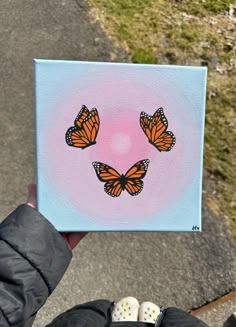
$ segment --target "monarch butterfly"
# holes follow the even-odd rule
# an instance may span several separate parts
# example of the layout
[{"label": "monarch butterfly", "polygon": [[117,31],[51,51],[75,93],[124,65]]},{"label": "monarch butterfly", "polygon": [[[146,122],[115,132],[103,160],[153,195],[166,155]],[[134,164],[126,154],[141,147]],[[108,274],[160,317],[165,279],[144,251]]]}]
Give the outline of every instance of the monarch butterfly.
[{"label": "monarch butterfly", "polygon": [[74,126],[69,128],[66,133],[65,137],[66,139],[66,143],[70,146],[77,147],[83,149],[92,145],[96,143],[96,138],[98,133],[100,122],[98,112],[96,108],[93,108],[90,112],[89,109],[84,105],[83,105],[79,113],[75,119],[74,124]]},{"label": "monarch butterfly", "polygon": [[150,160],[146,159],[137,162],[127,171],[125,175],[119,173],[113,168],[106,164],[99,162],[93,162],[92,164],[94,168],[98,178],[100,181],[105,182],[104,189],[107,194],[113,197],[118,197],[121,193],[123,189],[124,192],[125,188],[129,194],[133,196],[137,195],[142,191],[143,187],[143,183],[142,179],[145,177],[148,167]]},{"label": "monarch butterfly", "polygon": [[167,131],[168,126],[168,122],[167,119],[164,114],[163,109],[164,108],[160,108],[158,109],[157,109],[153,116],[151,116],[144,112],[141,112],[140,117],[140,125],[145,134],[148,138],[150,143],[156,147],[158,151],[170,151],[176,143],[176,139],[174,135],[171,131]]}]

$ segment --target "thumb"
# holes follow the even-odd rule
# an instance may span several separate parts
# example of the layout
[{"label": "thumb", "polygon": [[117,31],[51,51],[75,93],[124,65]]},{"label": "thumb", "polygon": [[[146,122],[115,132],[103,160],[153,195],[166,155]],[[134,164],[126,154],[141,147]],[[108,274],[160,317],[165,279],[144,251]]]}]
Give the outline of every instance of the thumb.
[{"label": "thumb", "polygon": [[34,208],[36,208],[36,184],[29,184],[28,187],[28,193],[27,204]]}]

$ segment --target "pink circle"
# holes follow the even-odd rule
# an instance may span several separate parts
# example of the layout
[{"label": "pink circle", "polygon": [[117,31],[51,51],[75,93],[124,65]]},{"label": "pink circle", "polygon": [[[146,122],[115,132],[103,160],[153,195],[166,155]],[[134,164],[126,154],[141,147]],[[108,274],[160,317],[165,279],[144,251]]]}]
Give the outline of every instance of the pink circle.
[{"label": "pink circle", "polygon": [[[137,112],[133,110],[129,110],[129,115],[127,115],[127,110],[120,110],[112,109],[102,112],[100,115],[101,123],[96,146],[94,146],[93,151],[89,151],[89,157],[91,161],[99,161],[107,164],[113,167],[121,173],[125,173],[132,165],[141,160],[153,157],[153,152],[145,137],[143,132],[139,126],[139,116]],[[111,146],[112,139],[114,135],[119,135],[124,135],[129,139],[132,146],[129,151],[114,151],[114,146]]]},{"label": "pink circle", "polygon": [[118,132],[119,133],[113,133],[111,136],[111,140],[110,144],[111,152],[114,154],[128,154],[132,147],[131,137],[127,134]]}]

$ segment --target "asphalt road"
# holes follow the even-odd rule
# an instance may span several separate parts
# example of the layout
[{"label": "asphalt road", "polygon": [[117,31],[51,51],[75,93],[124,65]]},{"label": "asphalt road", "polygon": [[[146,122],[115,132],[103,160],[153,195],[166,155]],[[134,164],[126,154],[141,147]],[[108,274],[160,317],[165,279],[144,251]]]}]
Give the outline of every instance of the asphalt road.
[{"label": "asphalt road", "polygon": [[[236,250],[228,235],[227,227],[221,218],[214,216],[203,201],[203,230],[202,234],[176,233],[89,233],[75,251],[71,265],[59,286],[38,315],[34,326],[43,326],[59,313],[75,304],[99,298],[106,298],[117,300],[127,295],[133,295],[141,301],[150,300],[164,306],[173,305],[188,310],[198,307],[236,288]],[[33,58],[104,61],[123,61],[128,60],[123,50],[116,49],[93,18],[88,18],[88,9],[85,1],[65,0],[1,0],[0,5],[0,148],[0,192],[1,196],[0,207],[0,219],[4,219],[7,214],[26,200],[26,185],[34,180],[35,172],[34,149],[34,137]],[[208,192],[207,179],[204,186]]]}]

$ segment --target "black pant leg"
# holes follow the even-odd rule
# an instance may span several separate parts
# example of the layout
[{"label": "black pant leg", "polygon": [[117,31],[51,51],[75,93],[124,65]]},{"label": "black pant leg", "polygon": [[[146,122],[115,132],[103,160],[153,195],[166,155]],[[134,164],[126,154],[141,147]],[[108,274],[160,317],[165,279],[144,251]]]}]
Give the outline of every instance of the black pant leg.
[{"label": "black pant leg", "polygon": [[111,317],[112,310],[114,303],[107,300],[97,300],[78,305],[67,311],[63,313],[57,317],[49,324],[45,327],[67,327],[71,326],[75,327],[109,327],[111,323],[112,318]]}]

